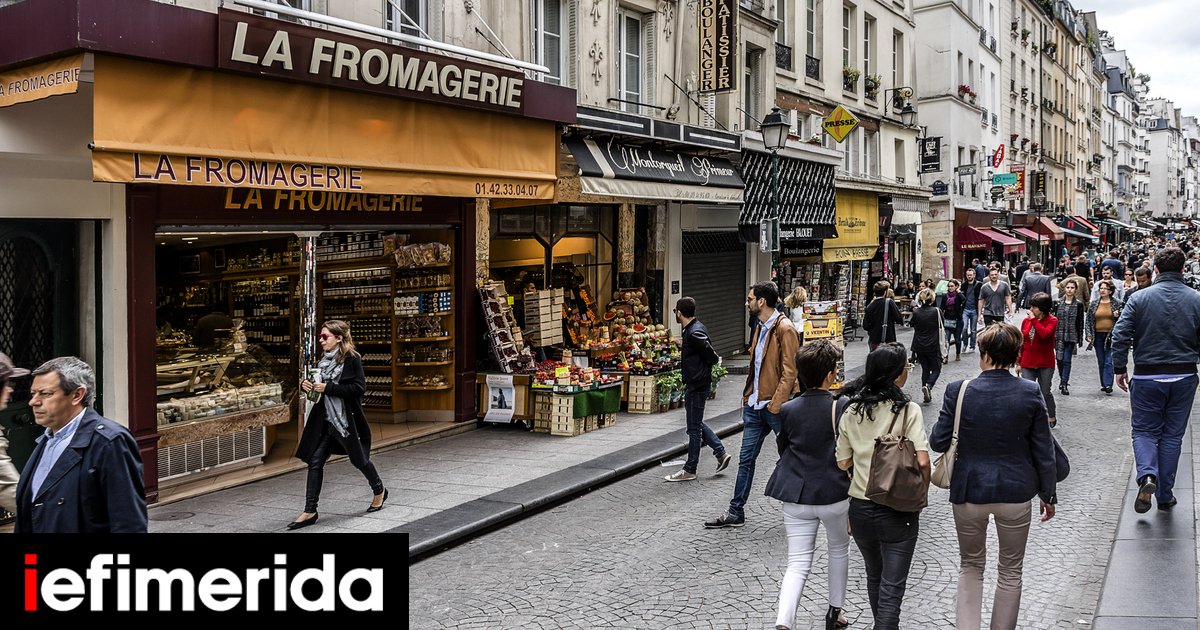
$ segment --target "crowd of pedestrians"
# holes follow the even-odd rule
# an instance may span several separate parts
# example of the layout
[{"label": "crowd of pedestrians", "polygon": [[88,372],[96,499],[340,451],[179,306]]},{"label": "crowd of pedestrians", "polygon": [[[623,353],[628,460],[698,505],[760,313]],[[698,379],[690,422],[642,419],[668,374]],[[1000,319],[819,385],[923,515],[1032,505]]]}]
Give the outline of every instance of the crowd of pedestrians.
[{"label": "crowd of pedestrians", "polygon": [[[1017,278],[1006,277],[1000,264],[966,268],[963,280],[900,287],[899,293],[915,300],[907,323],[886,281],[876,283],[862,319],[870,347],[863,375],[833,392],[842,351],[824,338],[803,343],[803,295],[790,295],[783,303],[773,282],[756,283],[747,293],[747,308],[754,321],[742,411],[745,426],[732,498],[726,511],[703,524],[713,529],[743,526],[757,458],[766,438],[775,433],[779,457],[766,485],[766,495],[780,501],[787,553],[776,611],[776,629],[792,629],[822,528],[828,555],[828,604],[824,620],[827,629],[844,627],[851,538],[861,554],[874,629],[899,629],[907,580],[919,537],[920,517],[930,480],[949,489],[960,556],[955,628],[981,628],[988,525],[994,523],[999,552],[990,628],[1017,628],[1022,594],[1022,568],[1033,515],[1044,521],[1055,517],[1058,485],[1070,471],[1068,457],[1051,433],[1058,422],[1053,381],[1058,375],[1058,395],[1069,396],[1073,359],[1087,349],[1096,353],[1101,392],[1111,396],[1114,386],[1130,392],[1132,439],[1137,471],[1136,511],[1170,510],[1183,437],[1197,387],[1200,356],[1200,293],[1186,285],[1184,272],[1200,271],[1200,247],[1190,260],[1180,248],[1161,244],[1135,252],[1112,251],[1094,261],[1065,259],[1051,276],[1035,261]],[[952,348],[954,360],[977,351],[978,376],[948,384],[932,432],[926,434],[924,417]],[[722,468],[729,457],[688,410],[689,455],[687,466],[668,481],[694,479],[699,446],[709,445]],[[684,361],[701,361],[695,371],[706,371],[716,354],[693,335],[695,303],[680,300],[685,314]],[[911,400],[903,390],[916,363],[920,365],[921,401]],[[896,342],[896,328],[907,325],[914,330],[909,348]],[[931,462],[930,452],[946,454]]]}]

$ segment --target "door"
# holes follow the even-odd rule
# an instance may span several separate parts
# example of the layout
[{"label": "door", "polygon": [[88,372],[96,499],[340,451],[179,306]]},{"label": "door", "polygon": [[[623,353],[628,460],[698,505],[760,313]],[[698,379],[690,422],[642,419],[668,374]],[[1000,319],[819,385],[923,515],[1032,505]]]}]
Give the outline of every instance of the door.
[{"label": "door", "polygon": [[[0,350],[9,355],[17,366],[32,369],[55,356],[78,355],[76,269],[75,258],[78,223],[63,221],[0,221]],[[9,439],[9,454],[18,470],[23,468],[42,430],[34,421],[28,402],[32,377],[23,377],[12,382],[14,393],[7,408],[0,411],[0,423]]]},{"label": "door", "polygon": [[745,305],[746,285],[746,246],[740,242],[736,231],[718,232],[685,232],[682,236],[682,277],[681,296],[691,296],[697,301],[697,317],[708,328],[712,345],[719,355],[727,357],[742,351],[748,329],[748,316]]}]

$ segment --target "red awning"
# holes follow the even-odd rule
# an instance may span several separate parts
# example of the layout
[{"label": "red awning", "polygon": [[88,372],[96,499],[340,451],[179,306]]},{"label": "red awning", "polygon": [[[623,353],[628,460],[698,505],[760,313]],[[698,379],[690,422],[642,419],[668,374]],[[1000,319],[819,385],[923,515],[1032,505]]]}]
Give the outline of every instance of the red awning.
[{"label": "red awning", "polygon": [[1099,234],[1100,231],[1096,224],[1091,222],[1085,218],[1078,216],[1073,216],[1072,218],[1079,223],[1083,225],[1088,227],[1094,234]]},{"label": "red awning", "polygon": [[1041,223],[1044,231],[1048,231],[1051,236],[1051,240],[1062,240],[1064,236],[1063,229],[1048,218],[1041,218]]},{"label": "red awning", "polygon": [[968,226],[968,229],[976,232],[988,238],[995,243],[1002,246],[1004,254],[1019,252],[1023,251],[1025,247],[1025,243],[1015,238],[996,231],[991,229]]},{"label": "red awning", "polygon": [[1042,244],[1050,242],[1050,238],[1048,234],[1044,232],[1040,234],[1026,228],[1020,227],[1012,228],[1015,233],[1028,239],[1037,241]]}]

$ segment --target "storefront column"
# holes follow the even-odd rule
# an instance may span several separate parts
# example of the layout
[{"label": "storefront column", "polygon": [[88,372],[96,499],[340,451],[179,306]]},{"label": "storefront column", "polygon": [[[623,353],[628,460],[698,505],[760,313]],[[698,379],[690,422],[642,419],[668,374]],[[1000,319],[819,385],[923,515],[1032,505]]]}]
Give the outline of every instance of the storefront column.
[{"label": "storefront column", "polygon": [[157,329],[156,308],[156,263],[154,247],[156,200],[152,190],[137,189],[129,191],[127,218],[127,261],[126,288],[129,303],[127,336],[128,352],[128,427],[137,442],[143,464],[146,498],[149,503],[156,502],[158,497],[158,444],[159,438],[156,408],[156,333]]},{"label": "storefront column", "polygon": [[[487,199],[476,199],[473,205],[468,201],[463,202],[460,209],[461,227],[455,234],[455,245],[456,250],[455,275],[456,294],[454,306],[458,313],[454,320],[454,338],[459,341],[455,344],[454,393],[457,400],[454,406],[455,422],[475,421],[477,413],[476,379],[477,344],[467,341],[476,339],[477,318],[481,316],[481,304],[475,275],[479,267],[478,256],[487,256],[488,250],[476,251],[480,238],[486,239],[487,231],[481,236],[477,229],[480,221],[481,200],[483,207],[483,225],[488,225],[490,205]],[[471,215],[472,206],[475,211],[473,221]],[[488,264],[485,260],[482,268],[487,269]]]},{"label": "storefront column", "polygon": [[630,203],[622,203],[618,211],[618,233],[617,237],[618,247],[618,273],[634,273],[635,242],[635,218],[634,205]]},{"label": "storefront column", "polygon": [[[301,232],[296,234],[299,241],[301,257],[300,292],[300,329],[297,334],[301,358],[299,380],[308,379],[307,371],[319,363],[315,360],[317,327],[318,322],[316,317],[317,297],[316,246],[319,233],[309,232]],[[308,399],[304,397],[302,403],[306,408],[301,418],[307,418]]]},{"label": "storefront column", "polygon": [[476,260],[475,269],[476,285],[482,285],[490,280],[490,251],[491,231],[490,213],[491,207],[489,198],[476,198],[475,202]]}]

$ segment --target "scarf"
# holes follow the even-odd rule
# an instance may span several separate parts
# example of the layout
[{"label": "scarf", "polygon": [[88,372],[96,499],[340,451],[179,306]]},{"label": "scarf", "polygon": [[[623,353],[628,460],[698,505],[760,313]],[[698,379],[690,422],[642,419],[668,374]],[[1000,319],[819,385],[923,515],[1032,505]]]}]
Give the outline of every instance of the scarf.
[{"label": "scarf", "polygon": [[[330,395],[326,393],[322,398],[326,413],[326,419],[343,438],[348,437],[349,422],[346,416],[344,400],[340,397]],[[343,364],[336,362],[337,350],[324,354],[318,366],[323,382],[328,383],[338,383],[343,369]]]}]

